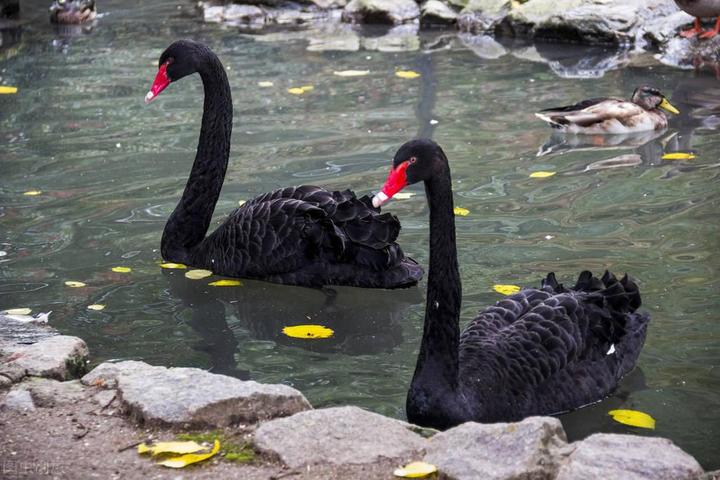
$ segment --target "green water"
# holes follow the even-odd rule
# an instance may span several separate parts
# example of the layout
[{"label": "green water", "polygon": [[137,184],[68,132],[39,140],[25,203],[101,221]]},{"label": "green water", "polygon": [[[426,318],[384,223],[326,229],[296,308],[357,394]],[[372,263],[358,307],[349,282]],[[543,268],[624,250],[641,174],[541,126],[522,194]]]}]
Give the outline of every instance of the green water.
[{"label": "green water", "polygon": [[[373,33],[358,51],[324,51],[298,33],[255,38],[221,26],[204,24],[172,2],[102,2],[100,20],[91,31],[55,31],[46,21],[44,1],[22,3],[29,21],[20,33],[4,34],[0,55],[0,84],[19,86],[18,95],[0,95],[0,251],[0,309],[29,306],[36,312],[52,310],[51,324],[66,334],[79,335],[88,342],[94,363],[109,359],[139,359],[155,364],[198,367],[266,382],[282,382],[299,388],[315,406],[353,404],[403,418],[405,395],[412,374],[422,328],[424,287],[396,292],[340,288],[334,302],[318,291],[247,281],[242,288],[217,289],[158,268],[161,231],[184,186],[195,151],[202,106],[202,89],[197,75],[171,86],[149,107],[142,102],[155,74],[159,54],[174,38],[191,37],[209,43],[225,63],[233,90],[235,119],[231,162],[216,216],[218,222],[242,200],[280,186],[309,183],[366,194],[381,187],[396,147],[419,133],[432,134],[450,157],[457,204],[471,212],[457,221],[465,319],[501,297],[490,288],[497,282],[536,285],[548,270],[570,284],[581,269],[628,271],[640,282],[645,307],[653,316],[639,366],[612,398],[561,418],[572,439],[601,431],[667,436],[699,459],[705,468],[720,468],[720,319],[718,315],[718,229],[720,140],[716,130],[720,101],[720,82],[708,72],[679,71],[642,61],[593,79],[559,78],[568,65],[596,65],[597,51],[517,47],[496,59],[497,46],[432,36],[413,51],[377,51],[384,39]],[[536,157],[551,131],[531,114],[538,109],[598,95],[626,96],[640,83],[651,83],[665,92],[684,114],[657,138],[630,139],[611,149],[584,144]],[[421,188],[412,187],[415,197],[387,205],[404,223],[399,242],[422,264],[427,264],[428,211]],[[656,431],[641,431],[614,423],[605,413],[618,407],[642,410],[657,418]],[[282,335],[282,326],[315,322],[336,330],[331,340],[300,341]],[[592,163],[632,152],[641,156],[638,165],[603,170],[585,169]],[[662,151],[695,150],[697,158],[689,162],[661,160]],[[394,77],[397,68],[421,71],[421,78],[410,80]],[[333,70],[369,70],[367,77],[341,78]],[[549,50],[568,57],[549,65],[538,61]],[[300,96],[288,95],[286,88],[312,84],[315,89]],[[554,177],[533,180],[527,176],[535,170],[557,171]],[[87,288],[64,287],[66,279],[86,282]],[[132,267],[129,275],[110,271],[113,266]],[[85,308],[96,302],[107,306],[99,313]],[[259,88],[260,81],[273,81],[273,87]],[[29,190],[42,190],[39,196],[23,196]]]}]

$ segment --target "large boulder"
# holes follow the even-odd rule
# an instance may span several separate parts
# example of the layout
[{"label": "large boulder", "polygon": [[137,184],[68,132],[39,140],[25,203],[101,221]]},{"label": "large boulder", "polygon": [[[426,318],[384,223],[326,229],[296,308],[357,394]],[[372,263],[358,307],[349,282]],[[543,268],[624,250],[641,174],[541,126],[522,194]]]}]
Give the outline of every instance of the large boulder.
[{"label": "large boulder", "polygon": [[602,480],[614,478],[626,480],[697,480],[703,474],[703,470],[696,460],[676,446],[669,439],[615,434],[594,434],[582,441],[572,444],[573,450],[569,457],[559,471],[556,480]]},{"label": "large boulder", "polygon": [[153,425],[171,425],[200,428],[223,427],[239,423],[248,424],[277,417],[289,415],[312,408],[300,392],[286,385],[262,384],[252,381],[242,381],[235,378],[211,373],[197,368],[169,368],[154,366],[136,361],[102,364],[81,379],[84,384],[117,389],[119,399],[124,410],[137,422]]},{"label": "large boulder", "polygon": [[529,479],[553,479],[558,469],[560,461],[559,455],[567,446],[565,433],[559,420],[551,417],[531,417],[517,423],[482,424],[469,422],[435,435],[429,440],[424,461],[436,465],[440,471],[452,479],[463,480],[481,479],[492,480]]},{"label": "large boulder", "polygon": [[255,434],[254,445],[261,451],[278,459],[291,468],[295,468],[316,464],[334,464],[338,465],[375,463],[382,458],[389,458],[404,461],[412,459],[425,445],[425,439],[412,431],[412,426],[406,423],[363,410],[357,407],[336,407],[302,412],[286,418],[278,419],[260,425]]},{"label": "large boulder", "polygon": [[347,22],[358,23],[374,23],[399,24],[413,21],[418,18],[420,14],[420,10],[417,4],[414,0],[351,0],[343,10],[342,19]]},{"label": "large boulder", "polygon": [[421,7],[421,21],[423,25],[429,24],[434,25],[438,24],[445,25],[455,24],[457,22],[458,14],[456,11],[445,3],[439,0],[427,0]]}]

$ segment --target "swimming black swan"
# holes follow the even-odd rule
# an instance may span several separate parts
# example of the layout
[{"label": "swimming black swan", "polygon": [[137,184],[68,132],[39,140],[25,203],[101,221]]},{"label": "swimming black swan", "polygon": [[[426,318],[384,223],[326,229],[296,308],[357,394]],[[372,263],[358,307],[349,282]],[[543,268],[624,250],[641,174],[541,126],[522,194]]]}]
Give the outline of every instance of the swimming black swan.
[{"label": "swimming black swan", "polygon": [[203,118],[196,158],[181,200],[167,221],[161,241],[161,253],[165,260],[208,269],[219,275],[253,278],[280,283],[316,287],[332,285],[384,288],[407,287],[416,284],[423,274],[422,267],[406,256],[395,241],[400,230],[398,218],[374,208],[368,195],[358,199],[352,191],[330,191],[314,186],[302,186],[279,189],[253,198],[234,211],[217,230],[205,237],[222,186],[228,163],[233,112],[230,88],[223,65],[207,46],[190,40],[173,42],[159,58],[159,70],[145,102],[151,101],[172,82],[196,72],[200,74],[205,91]]},{"label": "swimming black swan", "polygon": [[602,399],[616,387],[621,377],[633,368],[644,342],[649,315],[635,311],[641,302],[637,286],[626,276],[619,281],[607,271],[601,279],[593,277],[590,272],[582,272],[574,288],[564,288],[551,272],[538,289],[525,289],[500,301],[480,313],[460,335],[459,328],[461,288],[457,259],[450,169],[445,154],[439,146],[430,140],[414,140],[403,145],[395,155],[392,169],[382,190],[373,199],[373,204],[379,206],[407,185],[424,181],[430,212],[430,256],[424,331],[415,371],[407,398],[407,416],[410,421],[420,425],[443,429],[468,421],[492,422],[518,420],[531,415],[545,415],[571,410]]}]

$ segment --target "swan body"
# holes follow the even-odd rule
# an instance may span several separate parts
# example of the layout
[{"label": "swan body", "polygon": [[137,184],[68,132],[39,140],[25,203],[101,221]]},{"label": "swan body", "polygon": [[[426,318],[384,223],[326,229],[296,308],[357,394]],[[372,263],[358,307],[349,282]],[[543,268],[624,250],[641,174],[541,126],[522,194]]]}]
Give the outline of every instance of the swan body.
[{"label": "swan body", "polygon": [[638,287],[626,276],[619,280],[609,273],[597,278],[587,271],[581,273],[575,286],[567,288],[557,282],[553,273],[549,274],[540,288],[529,288],[507,297],[481,312],[461,333],[459,327],[461,288],[457,259],[451,183],[449,165],[441,148],[429,139],[407,142],[396,154],[391,172],[382,190],[373,200],[374,205],[379,206],[408,184],[424,181],[430,212],[430,258],[423,337],[406,405],[408,419],[415,424],[443,429],[468,421],[488,422],[513,421],[532,415],[549,415],[575,409],[602,399],[613,391],[621,378],[633,368],[644,342],[649,316],[637,310],[641,303]]},{"label": "swan body", "polygon": [[572,134],[623,134],[664,129],[669,125],[665,111],[675,114],[679,113],[658,90],[651,87],[643,86],[635,90],[630,100],[603,97],[590,99],[568,106],[545,109],[535,114],[537,117],[547,122],[555,129]]},{"label": "swan body", "polygon": [[330,191],[314,186],[302,186],[279,189],[253,198],[231,213],[214,232],[206,236],[227,168],[232,124],[232,102],[225,70],[216,55],[206,46],[190,40],[181,40],[170,45],[160,57],[158,73],[145,102],[151,102],[172,82],[196,72],[202,77],[205,94],[202,124],[196,158],[182,198],[166,223],[161,242],[161,253],[165,260],[207,269],[221,275],[257,279],[286,284],[319,287],[326,285],[342,285],[378,288],[396,288],[413,286],[423,276],[422,268],[413,260],[406,257],[396,241],[401,227],[398,219],[373,207],[369,196],[359,198],[351,191]]}]

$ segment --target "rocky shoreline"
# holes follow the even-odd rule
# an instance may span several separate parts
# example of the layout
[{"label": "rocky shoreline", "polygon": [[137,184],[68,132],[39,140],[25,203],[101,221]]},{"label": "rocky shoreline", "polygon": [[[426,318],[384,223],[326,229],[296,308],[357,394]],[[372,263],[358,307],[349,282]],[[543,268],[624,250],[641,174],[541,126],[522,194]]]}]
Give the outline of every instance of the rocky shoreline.
[{"label": "rocky shoreline", "polygon": [[[232,3],[220,0],[210,0],[197,3],[205,21],[225,24],[246,33],[267,33],[279,29],[292,30],[305,29],[310,37],[331,34],[337,38],[348,37],[346,41],[335,40],[335,49],[360,49],[360,43],[350,39],[359,35],[357,25],[384,24],[390,27],[389,36],[417,38],[419,31],[442,31],[480,38],[480,42],[494,42],[501,50],[506,42],[521,42],[527,46],[537,42],[565,43],[607,47],[625,52],[650,53],[660,63],[686,69],[720,62],[720,36],[710,40],[684,39],[677,33],[691,24],[693,18],[677,8],[674,2],[667,0],[428,0],[419,3],[414,0],[301,0],[295,2],[271,0],[242,0]],[[411,50],[420,48],[420,42],[406,39],[394,42],[400,45],[399,49]],[[471,44],[479,41],[465,40]]]},{"label": "rocky shoreline", "polygon": [[138,361],[106,362],[87,372],[89,350],[80,338],[61,335],[50,327],[0,315],[0,433],[5,440],[0,446],[4,478],[88,478],[178,478],[176,473],[139,456],[134,447],[145,440],[171,440],[184,431],[211,431],[229,445],[240,443],[251,453],[241,463],[222,453],[202,464],[187,468],[193,478],[358,478],[391,478],[394,467],[419,459],[437,466],[442,479],[581,479],[606,478],[671,480],[714,478],[712,473],[705,474],[698,462],[667,439],[619,434],[595,434],[581,441],[569,443],[559,420],[552,417],[532,417],[516,423],[481,424],[469,422],[444,432],[426,429],[351,406],[313,409],[302,393],[286,385],[267,385],[211,373],[195,368],[167,368]]}]

